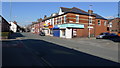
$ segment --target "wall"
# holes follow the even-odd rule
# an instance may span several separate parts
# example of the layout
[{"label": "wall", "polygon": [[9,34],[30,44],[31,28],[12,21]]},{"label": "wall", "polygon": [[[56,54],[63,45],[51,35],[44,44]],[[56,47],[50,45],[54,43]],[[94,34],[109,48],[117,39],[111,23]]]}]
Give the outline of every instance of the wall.
[{"label": "wall", "polygon": [[9,32],[10,30],[10,25],[2,16],[2,21],[0,26],[2,27],[1,31],[4,32]]},{"label": "wall", "polygon": [[[95,27],[95,36],[97,36],[102,33],[104,32],[108,32],[107,29],[107,25],[108,24],[104,25],[104,21],[108,21],[106,20],[100,19],[96,19],[96,20],[95,24],[96,22]],[[101,25],[98,25],[98,20],[102,21],[101,22]]]},{"label": "wall", "polygon": [[72,28],[68,29],[70,28],[66,28],[65,35],[65,37],[69,39],[72,38]]}]

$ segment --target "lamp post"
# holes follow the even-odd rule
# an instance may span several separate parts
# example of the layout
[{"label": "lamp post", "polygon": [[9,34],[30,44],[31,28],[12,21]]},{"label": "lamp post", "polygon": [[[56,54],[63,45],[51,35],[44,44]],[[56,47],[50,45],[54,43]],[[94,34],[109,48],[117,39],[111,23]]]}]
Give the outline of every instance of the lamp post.
[{"label": "lamp post", "polygon": [[12,0],[10,0],[10,19],[12,22]]},{"label": "lamp post", "polygon": [[[89,14],[89,18],[88,29],[88,38],[90,38],[90,23],[92,22],[90,18],[91,18],[91,13],[90,11]],[[92,5],[89,5],[89,10],[91,11]]]}]

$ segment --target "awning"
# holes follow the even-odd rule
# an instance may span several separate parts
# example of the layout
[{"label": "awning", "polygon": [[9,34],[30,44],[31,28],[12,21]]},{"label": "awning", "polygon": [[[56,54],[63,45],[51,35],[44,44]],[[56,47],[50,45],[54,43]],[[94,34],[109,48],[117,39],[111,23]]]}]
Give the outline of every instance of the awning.
[{"label": "awning", "polygon": [[59,29],[58,25],[55,25],[53,29]]}]

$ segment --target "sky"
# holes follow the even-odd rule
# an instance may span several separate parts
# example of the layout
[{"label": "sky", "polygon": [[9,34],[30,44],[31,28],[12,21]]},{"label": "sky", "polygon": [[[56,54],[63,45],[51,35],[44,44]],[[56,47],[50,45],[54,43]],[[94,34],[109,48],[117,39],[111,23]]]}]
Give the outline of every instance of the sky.
[{"label": "sky", "polygon": [[[120,0],[13,0],[11,1],[18,2],[116,2],[120,1]],[[1,0],[4,2],[9,2],[11,0]]]},{"label": "sky", "polygon": [[89,9],[89,5],[93,5],[92,8],[92,9],[94,12],[95,13],[96,13],[102,16],[107,18],[112,17],[113,17],[117,16],[118,12],[118,2],[12,2],[11,4],[12,8],[11,19],[10,18],[10,2],[2,2],[2,16],[8,21],[14,20],[18,22],[19,25],[24,26],[30,24],[35,21],[37,21],[38,18],[43,18],[45,14],[46,16],[47,14],[47,17],[51,15],[53,13],[55,13],[59,11],[59,7],[65,7],[69,8],[76,7],[86,11],[90,10]]}]

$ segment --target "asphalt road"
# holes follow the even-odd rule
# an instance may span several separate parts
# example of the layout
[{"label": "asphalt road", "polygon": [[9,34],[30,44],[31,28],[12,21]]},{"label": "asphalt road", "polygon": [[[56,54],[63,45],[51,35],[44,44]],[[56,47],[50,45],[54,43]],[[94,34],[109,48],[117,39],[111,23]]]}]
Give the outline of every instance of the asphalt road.
[{"label": "asphalt road", "polygon": [[[62,39],[54,37],[44,36],[46,37],[41,37],[38,35],[33,34],[29,33],[15,33],[10,37],[14,39],[3,41],[2,45],[3,59],[3,66],[39,66],[43,67],[45,66],[49,67],[54,68],[57,66],[118,66],[118,58],[116,54],[116,52],[119,52],[114,48],[115,49],[104,48],[99,46],[95,46],[95,45],[88,43],[90,44],[84,44],[86,43],[82,41],[81,43],[76,41],[77,40],[72,40]],[[103,58],[100,58],[101,57]]]}]

